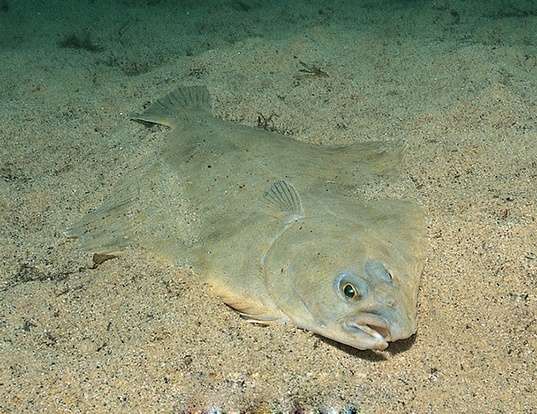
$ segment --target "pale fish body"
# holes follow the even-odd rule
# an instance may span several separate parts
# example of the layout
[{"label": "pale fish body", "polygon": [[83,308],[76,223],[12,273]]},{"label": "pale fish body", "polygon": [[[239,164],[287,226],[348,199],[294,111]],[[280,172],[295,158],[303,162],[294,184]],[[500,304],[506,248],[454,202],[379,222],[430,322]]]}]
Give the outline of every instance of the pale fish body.
[{"label": "pale fish body", "polygon": [[161,152],[127,179],[108,201],[69,231],[71,236],[80,238],[85,248],[97,252],[116,252],[130,245],[138,245],[175,262],[190,264],[226,303],[251,320],[266,322],[277,321],[289,323],[359,349],[385,349],[390,341],[407,338],[416,331],[417,292],[424,259],[424,226],[422,209],[412,201],[381,196],[371,190],[380,184],[395,187],[400,180],[401,146],[379,142],[330,147],[303,143],[278,134],[217,119],[211,115],[208,90],[204,87],[184,87],[176,90],[154,104],[136,119],[169,126],[171,131]]}]

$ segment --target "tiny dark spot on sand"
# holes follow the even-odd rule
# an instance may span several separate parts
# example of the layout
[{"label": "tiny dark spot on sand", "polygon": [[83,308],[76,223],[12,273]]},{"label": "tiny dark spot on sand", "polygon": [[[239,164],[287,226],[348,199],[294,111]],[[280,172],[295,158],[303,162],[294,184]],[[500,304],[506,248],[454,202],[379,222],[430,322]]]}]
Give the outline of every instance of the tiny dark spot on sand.
[{"label": "tiny dark spot on sand", "polygon": [[183,362],[185,366],[188,366],[192,364],[193,360],[192,356],[190,355],[185,355],[183,358]]},{"label": "tiny dark spot on sand", "polygon": [[58,46],[62,48],[68,48],[88,51],[93,53],[102,51],[104,49],[95,43],[92,39],[90,33],[86,33],[79,35],[75,33],[65,35],[58,43]]},{"label": "tiny dark spot on sand", "polygon": [[525,9],[519,8],[513,5],[508,5],[502,9],[498,10],[496,13],[488,15],[485,17],[497,19],[510,18],[525,18],[530,17],[537,16],[537,10],[533,9]]},{"label": "tiny dark spot on sand", "polygon": [[451,9],[450,12],[450,14],[452,18],[452,23],[455,24],[459,24],[460,22],[460,15],[455,9]]},{"label": "tiny dark spot on sand", "polygon": [[46,331],[44,335],[45,337],[45,344],[48,346],[52,346],[56,345],[57,341],[57,339],[50,331]]},{"label": "tiny dark spot on sand", "polygon": [[528,293],[523,293],[509,292],[508,294],[510,298],[516,301],[518,301],[527,302],[529,295]]},{"label": "tiny dark spot on sand", "polygon": [[431,367],[430,370],[429,377],[428,377],[430,381],[437,381],[439,376],[439,370],[435,367]]},{"label": "tiny dark spot on sand", "polygon": [[25,183],[30,180],[26,177],[25,177],[23,173],[20,169],[14,166],[9,163],[5,163],[7,164],[1,167],[0,168],[0,179],[1,179],[7,182],[16,182]]},{"label": "tiny dark spot on sand", "polygon": [[274,118],[279,116],[274,113],[272,113],[268,116],[263,115],[265,114],[259,113],[258,114],[256,126],[260,128],[264,129],[268,131],[276,131],[276,128],[274,124]]},{"label": "tiny dark spot on sand", "polygon": [[17,272],[14,276],[13,279],[15,285],[29,282],[38,281],[42,281],[46,280],[50,277],[43,272],[39,271],[36,267],[27,263],[21,263]]},{"label": "tiny dark spot on sand", "polygon": [[252,7],[244,1],[238,0],[236,0],[231,3],[231,7],[235,10],[239,11],[246,12],[250,11]]},{"label": "tiny dark spot on sand", "polygon": [[357,408],[351,405],[350,405],[346,407],[340,412],[343,414],[358,414],[359,412]]},{"label": "tiny dark spot on sand", "polygon": [[36,324],[29,320],[24,320],[24,322],[22,328],[25,332],[27,332],[31,331],[31,329],[37,326]]},{"label": "tiny dark spot on sand", "polygon": [[[197,79],[200,79],[206,75],[207,71],[208,70],[204,67],[191,67],[188,73],[188,75]],[[189,55],[187,51],[187,56],[192,56],[192,54]]]},{"label": "tiny dark spot on sand", "polygon": [[299,75],[295,75],[295,79],[314,78],[324,78],[329,77],[328,73],[323,70],[318,66],[313,64],[309,64],[299,60],[299,64],[303,67],[299,69]]},{"label": "tiny dark spot on sand", "polygon": [[100,253],[94,253],[92,259],[92,263],[93,263],[90,269],[96,269],[103,263],[107,261],[118,257],[115,255]]}]

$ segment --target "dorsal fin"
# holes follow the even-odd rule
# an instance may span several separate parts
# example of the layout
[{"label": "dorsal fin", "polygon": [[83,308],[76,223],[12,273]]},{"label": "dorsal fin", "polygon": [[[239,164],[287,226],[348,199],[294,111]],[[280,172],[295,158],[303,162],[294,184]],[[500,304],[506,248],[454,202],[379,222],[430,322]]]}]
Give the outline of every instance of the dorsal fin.
[{"label": "dorsal fin", "polygon": [[296,190],[291,184],[284,180],[279,180],[274,182],[264,194],[264,198],[267,204],[279,214],[284,214],[287,222],[294,221],[298,219],[302,219],[304,216],[304,212],[300,196]]},{"label": "dorsal fin", "polygon": [[131,115],[131,119],[136,120],[159,124],[171,127],[177,126],[177,120],[188,121],[212,116],[210,113],[211,109],[210,96],[206,86],[189,86],[187,87],[179,87],[155,102],[146,109],[143,113]]}]

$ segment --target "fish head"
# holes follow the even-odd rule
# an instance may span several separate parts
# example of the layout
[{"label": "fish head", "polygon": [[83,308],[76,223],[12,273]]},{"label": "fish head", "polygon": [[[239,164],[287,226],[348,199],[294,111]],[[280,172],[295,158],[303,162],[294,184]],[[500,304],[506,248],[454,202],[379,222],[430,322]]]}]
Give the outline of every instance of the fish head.
[{"label": "fish head", "polygon": [[298,326],[338,342],[363,350],[367,349],[382,350],[391,342],[410,337],[416,332],[417,287],[420,270],[417,264],[418,259],[405,247],[384,239],[374,232],[346,223],[334,222],[324,218],[316,221],[312,220],[286,232],[273,252],[272,283],[273,299],[283,312]]},{"label": "fish head", "polygon": [[413,299],[406,296],[394,277],[383,262],[373,259],[368,259],[361,268],[351,268],[338,272],[334,279],[332,288],[335,294],[337,305],[332,311],[325,307],[320,313],[329,321],[323,331],[326,336],[359,349],[375,349],[382,350],[387,348],[389,342],[407,338],[414,334],[416,330],[416,304]]}]

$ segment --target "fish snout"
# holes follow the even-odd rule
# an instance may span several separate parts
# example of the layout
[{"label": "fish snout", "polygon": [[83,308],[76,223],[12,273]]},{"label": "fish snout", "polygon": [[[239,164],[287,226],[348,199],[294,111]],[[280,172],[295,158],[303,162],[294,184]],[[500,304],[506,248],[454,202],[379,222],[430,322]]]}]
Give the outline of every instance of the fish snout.
[{"label": "fish snout", "polygon": [[358,342],[370,349],[382,350],[386,349],[391,338],[391,331],[388,322],[382,317],[373,313],[362,313],[347,320],[344,325],[346,329],[355,335]]}]

